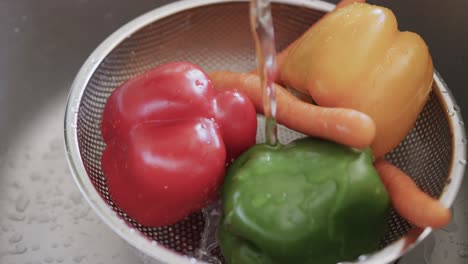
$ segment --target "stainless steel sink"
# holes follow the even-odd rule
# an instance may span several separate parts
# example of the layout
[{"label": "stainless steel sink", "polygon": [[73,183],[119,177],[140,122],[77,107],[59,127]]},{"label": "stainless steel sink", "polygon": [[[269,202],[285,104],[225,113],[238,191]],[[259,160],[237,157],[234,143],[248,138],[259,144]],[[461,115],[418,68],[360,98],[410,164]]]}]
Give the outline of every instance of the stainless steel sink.
[{"label": "stainless steel sink", "polygon": [[[99,221],[80,196],[67,169],[62,146],[62,126],[65,101],[70,85],[81,64],[100,42],[116,29],[136,16],[171,1],[167,0],[141,0],[137,1],[109,0],[93,1],[87,0],[0,1],[0,134],[2,139],[0,143],[0,263],[139,263],[132,253],[118,237]],[[468,80],[466,58],[468,54],[468,32],[466,12],[468,8],[468,0],[429,0],[423,1],[381,0],[372,2],[392,8],[398,16],[401,28],[418,32],[425,38],[431,49],[436,67],[448,84],[461,108],[464,116],[468,116],[468,90],[464,88]],[[445,229],[437,231],[422,244],[398,262],[401,264],[457,264],[468,263],[468,180],[466,180],[454,206],[454,221]]]}]

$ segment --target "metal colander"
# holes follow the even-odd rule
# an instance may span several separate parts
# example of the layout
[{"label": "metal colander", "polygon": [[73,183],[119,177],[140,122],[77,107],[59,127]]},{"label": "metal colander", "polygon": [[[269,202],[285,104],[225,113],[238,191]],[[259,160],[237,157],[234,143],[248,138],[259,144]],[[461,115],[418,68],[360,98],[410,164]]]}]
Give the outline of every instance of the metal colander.
[{"label": "metal colander", "polygon": [[[106,101],[111,92],[125,81],[157,65],[168,62],[184,60],[200,65],[205,71],[220,70],[247,71],[255,67],[255,49],[250,29],[248,2],[241,0],[187,0],[174,3],[147,13],[124,26],[102,43],[84,64],[73,84],[66,111],[65,124],[65,139],[69,165],[80,190],[102,220],[131,245],[149,263],[194,263],[199,261],[196,257],[205,223],[205,218],[201,212],[195,213],[175,225],[159,228],[146,228],[129,217],[112,202],[101,168],[100,159],[105,145],[101,137],[100,128],[101,115]],[[441,78],[435,73],[433,91],[413,130],[401,144],[387,156],[389,160],[413,177],[420,188],[433,197],[439,198],[446,207],[451,206],[461,183],[465,162],[465,134],[459,110]],[[325,2],[305,0],[274,0],[272,10],[276,33],[277,48],[282,50],[334,6]],[[414,228],[392,211],[387,234],[382,239],[380,251],[367,256],[367,262],[387,263],[395,260],[417,244],[429,234],[430,229],[422,230]],[[285,143],[302,136],[284,127],[279,128],[280,141]],[[257,140],[263,143],[263,119],[259,115],[258,135]],[[219,248],[214,248],[208,255],[219,256]]]}]

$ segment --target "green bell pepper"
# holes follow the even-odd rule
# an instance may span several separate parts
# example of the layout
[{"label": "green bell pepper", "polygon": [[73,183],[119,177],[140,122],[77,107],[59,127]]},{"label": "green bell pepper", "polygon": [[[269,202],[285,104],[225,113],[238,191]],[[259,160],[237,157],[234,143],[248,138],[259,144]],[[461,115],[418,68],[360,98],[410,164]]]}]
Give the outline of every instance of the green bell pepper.
[{"label": "green bell pepper", "polygon": [[223,215],[218,232],[222,253],[229,264],[269,264],[292,263],[327,264],[355,260],[361,255],[376,250],[385,231],[390,205],[389,197],[372,163],[372,153],[370,149],[357,150],[328,141],[311,138],[303,138],[286,145],[271,146],[264,144],[255,145],[239,157],[229,168],[222,189]]}]

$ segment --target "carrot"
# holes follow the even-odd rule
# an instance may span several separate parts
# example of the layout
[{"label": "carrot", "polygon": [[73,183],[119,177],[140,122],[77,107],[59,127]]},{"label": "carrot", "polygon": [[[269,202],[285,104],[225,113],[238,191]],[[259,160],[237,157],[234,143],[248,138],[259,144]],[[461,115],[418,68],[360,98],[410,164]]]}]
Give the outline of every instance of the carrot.
[{"label": "carrot", "polygon": [[[277,69],[275,74],[274,75],[274,82],[278,84],[282,84],[281,75],[280,73],[285,60],[288,55],[288,53],[292,46],[293,46],[314,26],[312,25],[303,35],[297,39],[287,46],[287,47],[277,54],[276,59],[276,63]],[[365,0],[342,0],[336,5],[335,10],[346,6],[353,3],[363,3],[367,1]],[[257,70],[255,69],[250,72],[250,73],[257,74]]]},{"label": "carrot", "polygon": [[402,171],[385,160],[382,159],[375,162],[375,166],[388,192],[394,208],[401,216],[414,225],[421,228],[431,227],[434,228],[440,228],[448,224],[451,218],[451,213],[449,209],[445,208],[435,199],[434,199],[419,189],[412,179]]},{"label": "carrot", "polygon": [[[375,134],[375,125],[372,119],[365,114],[352,109],[320,107],[300,100],[290,93],[284,88],[275,84],[277,103],[277,122],[289,128],[304,134],[333,141],[356,148],[363,148],[369,146],[373,141]],[[210,72],[210,77],[216,89],[226,89],[235,88],[242,92],[251,99],[256,108],[257,112],[263,113],[262,91],[260,85],[260,80],[257,75],[248,73],[226,72]]]}]

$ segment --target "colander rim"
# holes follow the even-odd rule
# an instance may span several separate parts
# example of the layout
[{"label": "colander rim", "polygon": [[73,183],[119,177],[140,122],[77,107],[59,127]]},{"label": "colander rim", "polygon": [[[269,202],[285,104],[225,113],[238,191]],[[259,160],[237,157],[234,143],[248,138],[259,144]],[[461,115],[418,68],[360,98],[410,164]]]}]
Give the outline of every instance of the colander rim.
[{"label": "colander rim", "polygon": [[[77,125],[78,112],[84,92],[90,79],[99,65],[111,51],[129,36],[151,23],[183,11],[204,6],[228,3],[245,3],[250,0],[180,0],[152,10],[137,17],[118,29],[104,40],[91,54],[83,64],[73,82],[68,97],[65,111],[64,126],[64,134],[65,148],[68,166],[78,188],[87,202],[104,223],[120,237],[136,249],[162,263],[204,263],[187,256],[183,256],[145,237],[133,228],[129,227],[107,203],[101,197],[89,178],[80,155],[80,151],[78,142]],[[458,162],[466,159],[465,131],[462,126],[463,122],[460,111],[455,111],[452,116],[446,115],[451,127],[452,137],[452,154],[451,169],[448,176],[450,180],[440,198],[441,203],[448,208],[452,205],[460,188],[465,170],[465,162]],[[388,263],[396,260],[419,244],[433,231],[430,227],[425,229],[415,229],[383,249],[367,256],[365,260],[358,263]],[[271,2],[303,7],[327,13],[332,11],[335,5],[321,0],[272,0]],[[436,84],[435,92],[447,111],[456,105],[454,97],[437,71],[434,71],[434,80]]]}]

